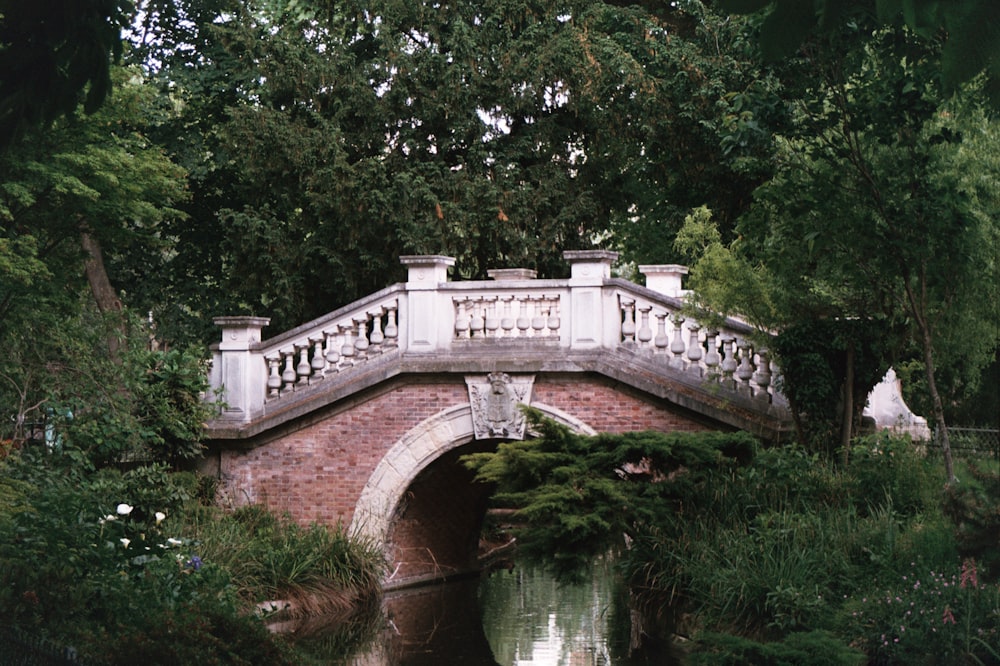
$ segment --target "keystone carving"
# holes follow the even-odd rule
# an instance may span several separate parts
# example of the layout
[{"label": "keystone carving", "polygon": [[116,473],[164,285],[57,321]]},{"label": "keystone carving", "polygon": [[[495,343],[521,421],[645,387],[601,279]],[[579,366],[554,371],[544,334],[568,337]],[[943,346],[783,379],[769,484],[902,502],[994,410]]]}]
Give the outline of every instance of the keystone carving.
[{"label": "keystone carving", "polygon": [[503,372],[495,372],[485,376],[466,376],[475,438],[480,439],[504,438],[509,439],[524,439],[526,421],[523,412],[518,408],[518,404],[530,404],[531,391],[534,379],[533,375],[515,378]]}]

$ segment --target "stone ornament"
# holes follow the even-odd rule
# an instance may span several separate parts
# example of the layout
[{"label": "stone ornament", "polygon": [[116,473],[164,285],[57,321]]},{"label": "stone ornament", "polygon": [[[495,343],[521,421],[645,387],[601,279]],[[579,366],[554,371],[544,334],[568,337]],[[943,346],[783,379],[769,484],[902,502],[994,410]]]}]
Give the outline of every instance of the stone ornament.
[{"label": "stone ornament", "polygon": [[504,372],[493,372],[486,376],[466,376],[475,438],[479,440],[500,438],[507,439],[524,439],[526,421],[524,413],[519,409],[518,404],[530,404],[534,375],[523,376],[514,378]]}]

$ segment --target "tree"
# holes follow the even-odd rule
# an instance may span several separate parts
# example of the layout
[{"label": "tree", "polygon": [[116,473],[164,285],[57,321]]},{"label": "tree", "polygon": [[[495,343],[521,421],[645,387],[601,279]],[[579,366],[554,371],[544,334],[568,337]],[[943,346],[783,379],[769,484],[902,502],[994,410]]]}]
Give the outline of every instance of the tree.
[{"label": "tree", "polygon": [[93,113],[107,98],[112,85],[111,60],[120,57],[122,50],[121,32],[131,22],[133,5],[129,0],[41,0],[34,2],[4,0],[0,5],[0,150],[4,149],[17,137],[30,128],[43,128],[61,116],[73,114],[82,103],[87,113]]},{"label": "tree", "polygon": [[928,39],[945,38],[940,55],[939,81],[946,93],[954,92],[981,74],[985,74],[985,90],[994,106],[1000,105],[1000,7],[991,0],[841,0],[833,2],[825,0],[719,0],[725,10],[740,13],[758,13],[763,15],[758,41],[766,58],[774,60],[791,56],[810,35],[836,33],[851,23],[870,24],[873,18],[884,27],[896,28],[904,25],[917,34]]},{"label": "tree", "polygon": [[[67,290],[73,300],[84,277],[101,312],[120,311],[119,296],[104,267],[105,247],[114,252],[142,255],[149,268],[161,264],[170,251],[170,239],[158,233],[160,221],[181,214],[171,204],[184,198],[184,173],[136,129],[150,91],[124,70],[120,70],[118,92],[112,104],[84,120],[64,119],[49,131],[37,131],[15,143],[0,159],[6,178],[0,189],[0,219],[4,219],[3,236],[6,243],[30,253],[20,261],[34,265],[18,269],[22,286],[29,277],[42,289]],[[16,283],[0,288],[0,336],[17,320],[9,315],[15,307],[36,307],[38,294],[17,289]],[[46,284],[38,283],[43,271],[50,278]]]},{"label": "tree", "polygon": [[[28,412],[42,408],[56,382],[72,394],[71,379],[94,354],[121,362],[129,316],[122,310],[121,287],[131,284],[108,268],[117,256],[128,254],[150,274],[168,263],[173,248],[170,237],[161,233],[160,222],[180,213],[171,204],[184,198],[184,174],[137,130],[138,119],[143,118],[150,93],[132,73],[118,69],[114,99],[89,117],[58,119],[49,130],[30,130],[0,155],[0,167],[6,178],[0,185],[0,336],[6,359],[0,390],[14,399],[4,404],[18,405],[16,419],[22,422]],[[97,309],[113,327],[84,326],[103,333],[104,350],[69,351],[65,343],[83,335],[76,327],[84,313]],[[104,390],[124,390],[126,383],[109,381]],[[146,338],[132,343],[148,345]],[[89,395],[83,388],[76,395]]]},{"label": "tree", "polygon": [[[827,43],[840,51],[817,52],[813,64],[825,76],[815,94],[798,100],[796,129],[783,138],[776,177],[757,190],[754,209],[739,223],[740,241],[728,247],[745,274],[757,274],[778,316],[764,323],[777,328],[812,319],[859,318],[883,321],[886,332],[904,323],[924,369],[934,422],[943,426],[945,421],[937,366],[982,368],[998,344],[993,326],[998,316],[995,298],[982,298],[982,289],[993,290],[998,282],[995,257],[1000,194],[995,185],[998,129],[975,103],[974,89],[947,104],[937,82],[936,45],[904,28],[857,32]],[[943,441],[948,481],[954,480],[947,437]],[[697,279],[712,282],[708,263],[696,267]],[[965,339],[971,334],[972,344],[954,344],[956,334]],[[906,350],[898,346],[889,357],[901,358]]]},{"label": "tree", "polygon": [[164,287],[186,307],[156,314],[162,325],[193,327],[193,314],[205,321],[220,311],[268,313],[276,330],[316,316],[401,278],[398,254],[443,253],[458,257],[458,278],[480,277],[497,265],[534,267],[543,275],[563,275],[562,249],[615,243],[635,261],[669,261],[674,250],[662,240],[662,223],[676,228],[689,206],[706,198],[731,221],[749,204],[751,190],[769,174],[767,124],[783,122],[772,78],[760,75],[740,30],[695,2],[659,12],[585,0],[557,8],[528,2],[452,5],[446,9],[386,2],[370,7],[271,2],[255,6],[233,0],[188,0],[174,5],[174,14],[144,11],[152,39],[136,39],[151,76],[180,112],[155,129],[154,134],[190,172],[192,197],[183,207],[189,217],[171,226],[184,249],[173,266],[185,276]]}]

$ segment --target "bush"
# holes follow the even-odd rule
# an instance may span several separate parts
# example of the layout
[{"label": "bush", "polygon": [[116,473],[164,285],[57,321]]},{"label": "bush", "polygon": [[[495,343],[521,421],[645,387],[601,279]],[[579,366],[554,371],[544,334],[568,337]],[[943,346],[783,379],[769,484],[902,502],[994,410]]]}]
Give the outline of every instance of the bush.
[{"label": "bush", "polygon": [[351,537],[339,526],[332,529],[317,525],[302,527],[287,518],[278,517],[257,504],[238,508],[231,514],[210,513],[209,518],[190,525],[190,531],[197,539],[204,555],[226,567],[239,583],[238,593],[247,606],[261,601],[293,599],[314,612],[341,610],[357,602],[373,599],[380,591],[384,562],[380,550],[373,544]]},{"label": "bush", "polygon": [[856,439],[851,449],[849,464],[849,472],[855,483],[854,496],[860,499],[859,510],[870,510],[884,503],[886,498],[890,496],[893,509],[903,516],[914,516],[938,505],[940,500],[938,490],[940,486],[931,470],[931,466],[919,453],[909,437],[900,437],[884,432]]},{"label": "bush", "polygon": [[914,562],[909,572],[885,581],[881,586],[876,580],[867,591],[853,595],[843,608],[841,620],[841,632],[856,646],[862,648],[874,663],[891,664],[985,663],[1000,663],[992,647],[1000,644],[1000,586],[980,582],[975,560],[967,559],[961,567],[945,571],[928,569]]},{"label": "bush", "polygon": [[169,473],[163,464],[122,473],[109,469],[86,472],[71,464],[80,460],[69,451],[63,453],[23,452],[0,462],[0,601],[8,625],[78,648],[81,654],[115,664],[161,664],[194,663],[214,664],[301,663],[249,613],[247,600],[290,590],[321,590],[329,596],[353,583],[352,594],[337,597],[339,603],[354,601],[356,590],[377,591],[382,568],[373,548],[364,548],[341,531],[298,527],[257,508],[245,509],[236,516],[220,518],[220,510],[201,506],[187,499],[199,484],[194,475]]},{"label": "bush", "polygon": [[700,635],[688,662],[693,666],[854,666],[865,663],[865,656],[861,652],[846,645],[831,634],[821,631],[791,633],[780,641],[764,643],[728,634],[708,633]]}]

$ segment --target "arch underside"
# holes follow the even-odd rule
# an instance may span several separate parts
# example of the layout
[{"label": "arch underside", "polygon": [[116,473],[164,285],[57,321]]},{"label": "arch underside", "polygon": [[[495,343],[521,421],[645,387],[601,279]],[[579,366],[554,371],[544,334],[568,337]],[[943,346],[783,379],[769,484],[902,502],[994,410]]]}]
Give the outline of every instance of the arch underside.
[{"label": "arch underside", "polygon": [[[407,582],[446,577],[475,568],[480,530],[492,487],[474,481],[474,474],[458,462],[461,456],[472,452],[494,450],[500,440],[475,440],[472,413],[469,402],[442,411],[420,423],[395,443],[377,465],[361,493],[351,523],[352,532],[371,539],[381,546],[390,561],[389,583]],[[534,402],[533,407],[549,417],[582,434],[597,434],[591,427],[561,410]]]}]

